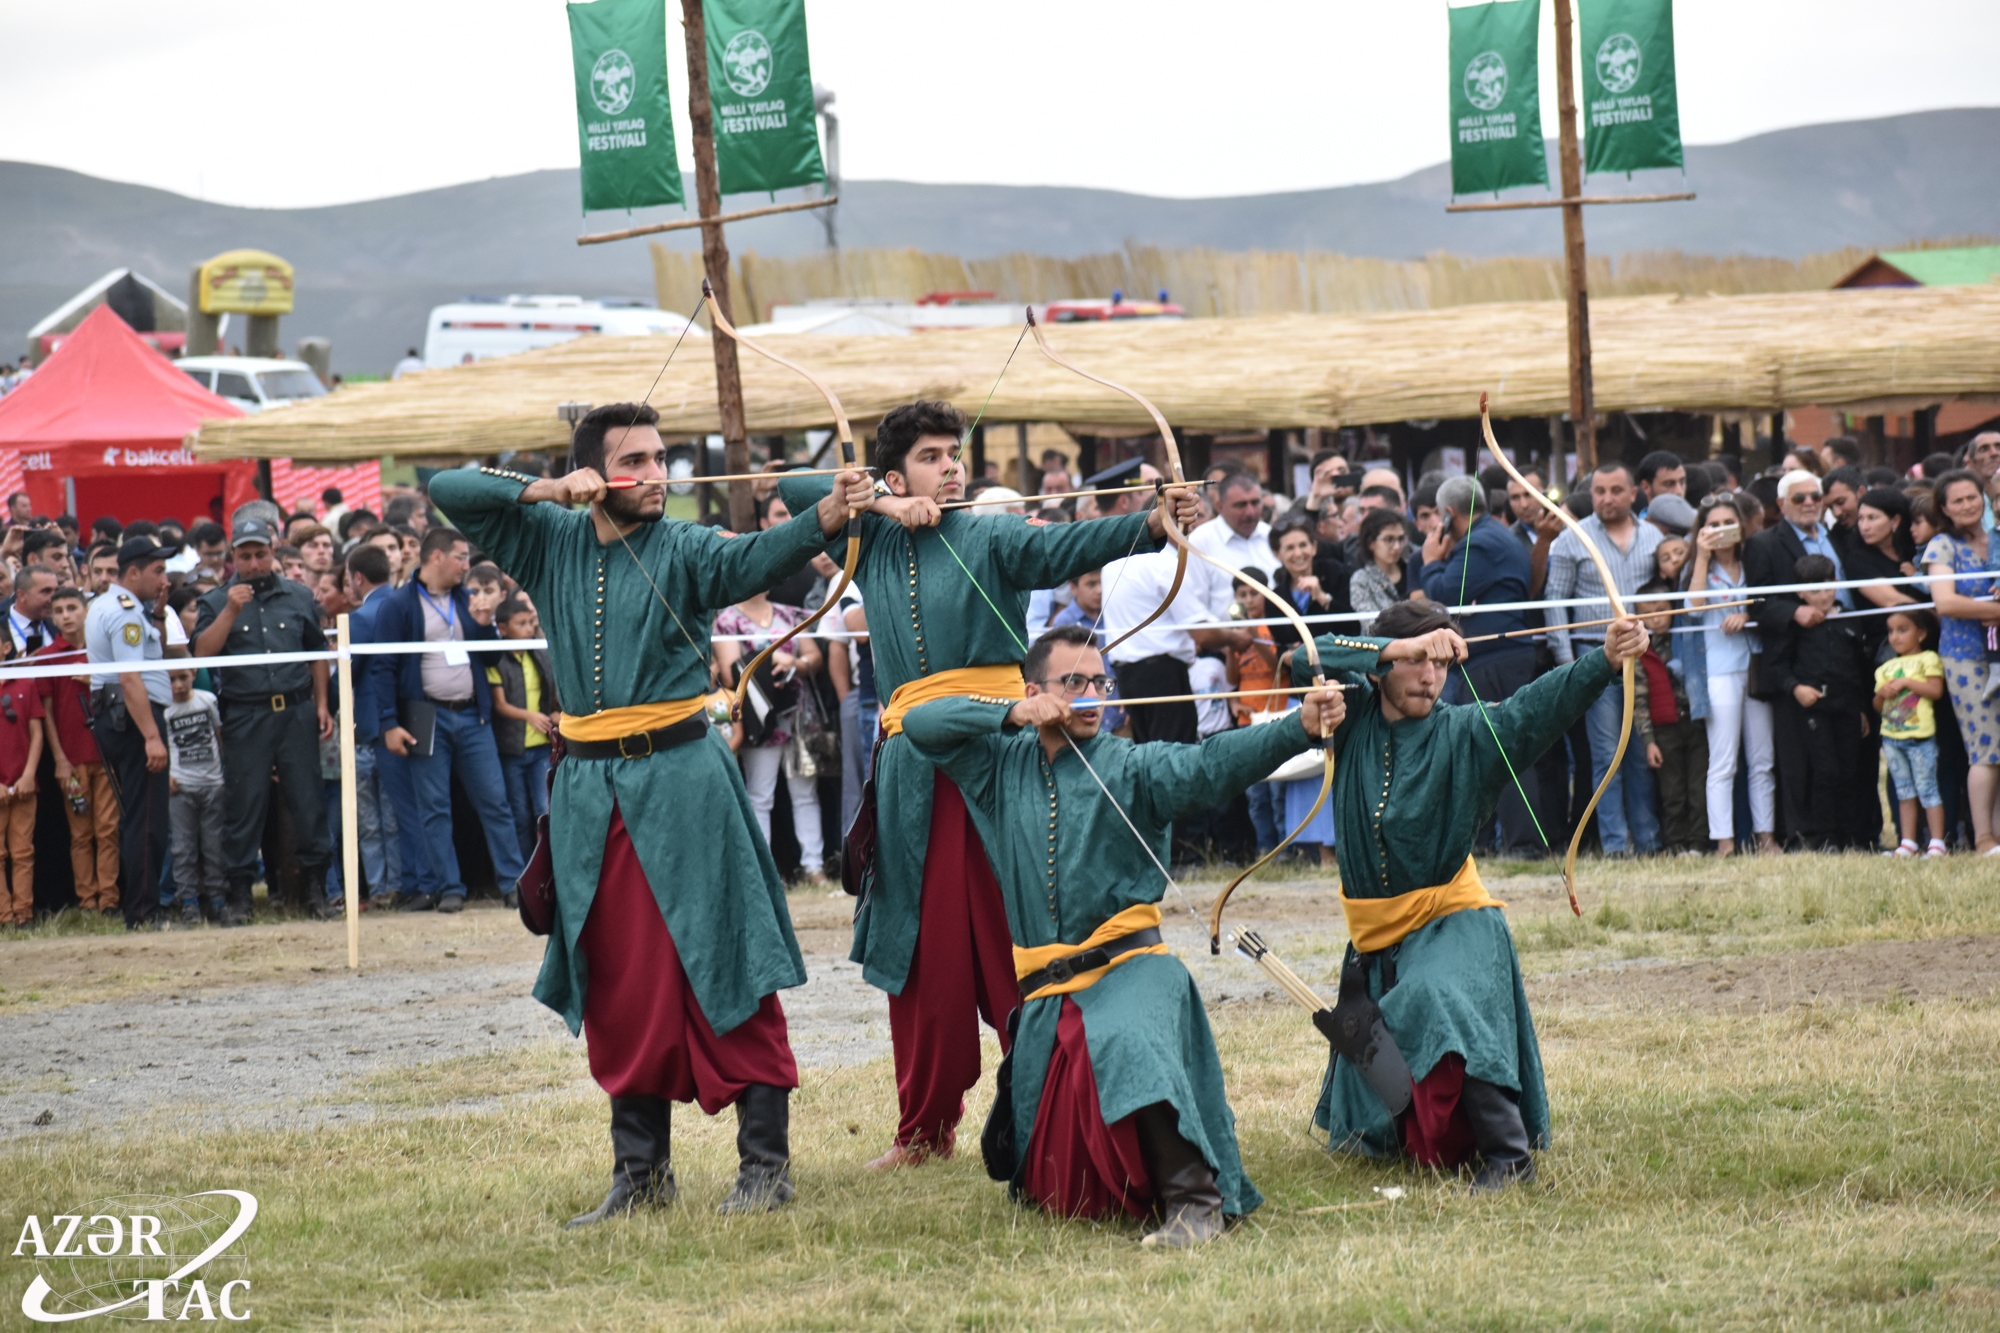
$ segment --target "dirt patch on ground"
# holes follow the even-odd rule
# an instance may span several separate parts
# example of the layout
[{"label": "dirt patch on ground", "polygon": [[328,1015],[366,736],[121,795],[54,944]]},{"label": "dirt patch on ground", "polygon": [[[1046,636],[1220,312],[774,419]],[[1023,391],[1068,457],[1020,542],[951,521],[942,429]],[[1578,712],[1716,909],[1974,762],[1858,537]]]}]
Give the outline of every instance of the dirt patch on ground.
[{"label": "dirt patch on ground", "polygon": [[1676,1009],[1700,1013],[1758,1013],[1801,1006],[1875,1004],[1886,1002],[2000,998],[2000,937],[1980,935],[1917,941],[1877,941],[1826,949],[1670,963],[1642,960],[1579,972],[1530,978],[1527,985],[1533,1004],[1611,1010]]},{"label": "dirt patch on ground", "polygon": [[[88,1126],[118,1129],[183,1116],[207,1124],[294,1125],[401,1112],[382,1092],[420,1065],[515,1058],[525,1051],[578,1086],[587,1080],[583,1048],[530,994],[544,946],[496,903],[476,904],[457,916],[372,914],[363,920],[361,971],[347,970],[345,929],[337,923],[277,922],[245,929],[28,938],[0,945],[0,1137]],[[1530,994],[1540,1006],[1618,1012],[1749,1013],[1816,1004],[1861,1004],[2000,996],[2000,935],[1972,935],[1689,962],[1640,960],[1529,979]],[[848,960],[853,900],[819,891],[793,893],[789,904],[807,964],[808,985],[782,994],[794,1050],[805,1068],[852,1064],[888,1054],[886,1003]],[[1251,883],[1232,899],[1225,929],[1253,928],[1330,1002],[1346,938],[1334,882],[1300,878]],[[1205,914],[1223,882],[1203,879],[1163,902],[1165,939],[1188,965],[1210,1007],[1284,1003],[1264,973],[1232,952],[1210,955]],[[1515,919],[1568,910],[1558,875],[1505,876],[1493,885]]]}]

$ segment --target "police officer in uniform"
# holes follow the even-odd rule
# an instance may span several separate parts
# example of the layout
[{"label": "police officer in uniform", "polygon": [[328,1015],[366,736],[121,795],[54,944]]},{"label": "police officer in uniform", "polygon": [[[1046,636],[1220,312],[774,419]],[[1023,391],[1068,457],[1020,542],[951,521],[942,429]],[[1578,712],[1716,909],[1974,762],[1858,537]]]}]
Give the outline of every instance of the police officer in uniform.
[{"label": "police officer in uniform", "polygon": [[[165,742],[164,707],[172,698],[166,670],[92,672],[92,730],[120,805],[120,853],[124,884],[121,898],[128,930],[139,930],[159,921],[161,880],[169,847],[169,757]],[[118,547],[118,579],[91,602],[86,616],[85,643],[89,663],[110,665],[163,660],[163,612],[160,602],[167,580],[165,563],[179,548],[163,547],[144,535]]]},{"label": "police officer in uniform", "polygon": [[[228,885],[225,924],[247,923],[274,771],[296,832],[298,859],[323,916],[329,914],[325,889],[331,854],[317,744],[334,730],[327,699],[327,663],[312,662],[219,669],[217,693],[223,720],[223,761],[226,804],[223,849]],[[277,574],[271,525],[259,517],[241,516],[232,530],[233,579],[199,600],[194,648],[198,658],[326,650],[312,591]]]}]

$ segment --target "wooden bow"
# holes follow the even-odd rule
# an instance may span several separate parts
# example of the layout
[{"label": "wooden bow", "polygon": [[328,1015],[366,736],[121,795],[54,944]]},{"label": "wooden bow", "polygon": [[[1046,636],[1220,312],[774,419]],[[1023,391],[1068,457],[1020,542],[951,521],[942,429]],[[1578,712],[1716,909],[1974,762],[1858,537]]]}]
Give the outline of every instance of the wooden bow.
[{"label": "wooden bow", "polygon": [[[778,650],[813,627],[835,605],[854,579],[861,550],[859,510],[850,510],[844,564],[839,582],[830,590],[819,608],[770,644],[741,669],[732,700],[732,716],[740,717],[750,682],[758,669]],[[702,284],[702,305],[708,309],[714,329],[743,347],[804,377],[825,398],[834,418],[843,463],[850,469],[858,464],[852,433],[846,413],[833,389],[803,366],[741,335],[718,307],[709,281],[705,277]]]},{"label": "wooden bow", "polygon": [[[1106,646],[1106,653],[1158,618],[1178,596],[1190,554],[1259,592],[1296,628],[1313,669],[1313,685],[1324,688],[1326,682],[1313,632],[1289,599],[1281,596],[1254,578],[1215,559],[1190,544],[1165,505],[1160,506],[1163,529],[1178,549],[1177,572],[1164,600],[1151,614]],[[1236,889],[1295,840],[1328,801],[1334,779],[1335,757],[1331,735],[1324,744],[1324,775],[1319,795],[1305,817],[1279,844],[1232,880],[1213,902],[1209,922],[1212,954],[1220,954],[1222,916],[1228,900]],[[1030,307],[1026,318],[1040,350],[1055,364],[1133,400],[1145,411],[1159,431],[1175,483],[1185,480],[1176,441],[1171,428],[1157,407],[1138,391],[1076,366],[1050,347]]]},{"label": "wooden bow", "polygon": [[[1161,439],[1170,466],[1172,482],[1185,483],[1185,476],[1176,438],[1166,419],[1147,398],[1133,390],[1075,365],[1053,349],[1048,342],[1031,306],[1025,310],[1027,324],[1041,352],[1055,364],[1086,379],[1125,395],[1141,406],[1152,420]],[[1163,526],[1178,550],[1175,575],[1163,600],[1151,613],[1106,645],[1107,653],[1158,619],[1175,600],[1183,584],[1191,547],[1177,527],[1170,510],[1164,504],[1160,507]]]},{"label": "wooden bow", "polygon": [[[1479,405],[1481,425],[1486,446],[1506,473],[1570,531],[1575,534],[1599,572],[1605,595],[1618,621],[1629,617],[1618,590],[1616,580],[1603,554],[1564,506],[1556,504],[1523,477],[1498,443],[1491,425],[1487,394],[1482,392]],[[1564,866],[1565,886],[1573,913],[1582,916],[1575,889],[1575,863],[1588,821],[1619,770],[1626,753],[1634,724],[1636,659],[1627,659],[1622,668],[1623,702],[1620,736],[1606,774],[1597,787],[1578,822],[1567,851]]]}]

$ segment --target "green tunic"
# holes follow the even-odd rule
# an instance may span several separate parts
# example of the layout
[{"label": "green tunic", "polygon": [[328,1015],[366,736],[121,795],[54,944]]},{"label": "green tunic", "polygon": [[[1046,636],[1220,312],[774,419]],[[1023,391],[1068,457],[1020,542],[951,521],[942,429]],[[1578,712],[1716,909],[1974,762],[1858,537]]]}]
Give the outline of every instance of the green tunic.
[{"label": "green tunic", "polygon": [[[1368,687],[1348,694],[1348,718],[1336,734],[1335,824],[1343,893],[1352,898],[1385,898],[1450,881],[1470,854],[1478,834],[1492,824],[1499,795],[1511,781],[1507,768],[1531,765],[1583,715],[1614,674],[1601,649],[1539,678],[1507,700],[1479,705],[1437,705],[1426,719],[1389,722],[1365,673],[1380,671],[1378,655],[1391,639],[1329,634],[1316,640],[1329,677]],[[1416,1079],[1423,1079],[1446,1053],[1459,1052],[1469,1075],[1517,1091],[1527,1132],[1535,1146],[1546,1146],[1550,1115],[1541,1061],[1513,943],[1501,908],[1480,908],[1443,916],[1408,936],[1394,951],[1398,984],[1383,996],[1380,968],[1370,969],[1370,987]],[[1335,1061],[1315,1117],[1334,1148],[1387,1157],[1401,1151],[1395,1127],[1383,1106],[1348,1063]],[[1312,671],[1301,655],[1294,665],[1295,681],[1308,684]]]},{"label": "green tunic", "polygon": [[[1224,802],[1311,744],[1297,716],[1271,726],[1226,732],[1197,745],[1143,745],[1105,734],[1079,744],[1089,768],[1067,747],[1050,763],[1035,729],[1003,728],[1010,706],[949,699],[915,708],[905,719],[905,736],[958,784],[996,869],[1014,941],[1023,947],[1080,942],[1125,907],[1161,901],[1170,825],[1176,815]],[[1217,1052],[1195,981],[1179,957],[1149,954],[1119,965],[1082,992],[1033,1000],[1021,1008],[1012,1052],[1016,1143],[1028,1146],[1056,1037],[1062,998],[1074,999],[1082,1013],[1102,1116],[1109,1125],[1156,1101],[1174,1105],[1180,1130],[1215,1171],[1227,1213],[1242,1216],[1258,1206],[1262,1197],[1244,1176]],[[1090,774],[1092,768],[1152,849],[1150,858]]]},{"label": "green tunic", "polygon": [[[612,810],[617,805],[703,1013],[719,1035],[753,1016],[763,996],[807,979],[776,868],[756,823],[734,756],[719,731],[641,760],[565,758],[555,771],[550,824],[558,911],[534,994],[579,1031],[584,1007],[587,963],[576,944],[595,894]],[[787,523],[755,535],[730,537],[700,525],[671,519],[641,526],[623,542],[599,543],[589,511],[517,501],[528,479],[489,469],[438,473],[430,497],[470,539],[521,583],[537,606],[564,705],[575,714],[693,697],[709,690],[708,647],[713,611],[749,597],[804,567],[826,542],[810,508]]]},{"label": "green tunic", "polygon": [[[878,696],[885,705],[896,687],[919,677],[965,667],[1019,663],[1026,654],[1026,608],[1032,589],[1049,588],[1137,551],[1157,550],[1142,513],[1069,524],[1046,524],[1017,516],[948,510],[938,528],[912,532],[882,515],[862,516],[863,547],[856,577],[866,608]],[[852,954],[870,985],[900,995],[908,974],[918,931],[923,870],[931,815],[935,767],[899,735],[884,744],[875,767],[878,831],[876,880],[856,916]],[[791,512],[799,513],[829,491],[826,479],[781,480],[779,490]],[[828,547],[835,559],[844,557],[843,541]]]}]

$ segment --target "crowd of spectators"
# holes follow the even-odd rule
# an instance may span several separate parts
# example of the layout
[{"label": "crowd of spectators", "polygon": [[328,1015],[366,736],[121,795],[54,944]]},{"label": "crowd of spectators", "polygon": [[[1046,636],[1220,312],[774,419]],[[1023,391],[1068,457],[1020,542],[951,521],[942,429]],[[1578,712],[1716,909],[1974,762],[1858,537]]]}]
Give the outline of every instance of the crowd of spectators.
[{"label": "crowd of spectators", "polygon": [[[343,909],[337,697],[326,662],[264,662],[263,654],[325,651],[338,617],[349,612],[356,642],[540,638],[534,607],[496,567],[471,562],[464,538],[444,527],[416,487],[388,487],[382,515],[349,507],[330,489],[314,510],[285,514],[267,501],[249,503],[221,522],[96,520],[84,541],[73,519],[36,516],[26,494],[10,496],[0,554],[1,658],[77,665],[77,674],[0,682],[0,799],[7,865],[0,923],[15,927],[68,908],[122,917],[129,927],[239,925],[253,918],[255,884],[264,882],[270,908],[337,917]],[[523,650],[370,656],[355,665],[360,884],[371,905],[457,910],[473,883],[510,898],[546,806],[547,754],[560,707],[546,653]],[[412,697],[435,705],[419,736],[395,702]],[[244,666],[175,670],[172,658],[240,657]]]},{"label": "crowd of spectators", "polygon": [[[0,658],[78,665],[77,675],[0,681],[0,836],[7,860],[4,924],[71,907],[145,925],[243,924],[261,880],[272,906],[331,917],[343,912],[337,700],[325,662],[265,662],[254,655],[321,650],[344,612],[356,643],[523,641],[522,649],[366,656],[355,667],[359,889],[371,909],[457,911],[480,890],[510,902],[543,815],[562,706],[532,601],[407,486],[388,490],[380,517],[326,493],[316,510],[285,514],[261,500],[218,522],[47,519],[11,495],[0,545]],[[2000,431],[1901,473],[1863,466],[1856,442],[1838,437],[1750,476],[1736,457],[1691,461],[1666,451],[1600,466],[1570,487],[1566,505],[1611,569],[1618,595],[1656,634],[1638,672],[1634,737],[1593,818],[1595,845],[1608,854],[1864,849],[1904,857],[2000,851],[2000,546],[1991,542]],[[1197,695],[1196,701],[1110,710],[1107,724],[1139,741],[1185,741],[1282,717],[1300,636],[1254,585],[1266,585],[1322,632],[1368,632],[1376,615],[1405,597],[1459,606],[1472,654],[1447,687],[1446,702],[1490,705],[1601,643],[1611,607],[1583,540],[1538,505],[1542,475],[1404,476],[1324,450],[1296,500],[1229,466],[1210,470],[1203,494],[1211,516],[1189,539],[1244,579],[1193,561],[1165,614],[1142,626],[1173,585],[1174,552],[1137,554],[1033,596],[1023,634],[1074,623],[1096,630],[1122,697]],[[828,617],[761,664],[729,733],[760,825],[788,875],[827,884],[868,775],[878,714],[862,593],[850,587]],[[1563,846],[1616,751],[1623,699],[1615,684],[1561,744],[1520,764],[1494,818],[1489,845],[1525,857]],[[1243,859],[1270,849],[1312,809],[1319,770],[1309,755],[1175,832],[1177,856]],[[714,685],[727,690],[761,650],[821,605],[839,571],[824,555],[799,575],[714,617]],[[1048,501],[975,479],[976,514],[1022,513],[1061,523],[1144,507],[1159,474],[1138,458],[1082,479],[1050,453],[1040,491],[1131,489]],[[1296,856],[1330,861],[1334,828],[1324,807],[1298,835]],[[774,482],[755,487],[760,524],[788,519]],[[172,669],[184,657],[249,657],[242,668]]]}]

